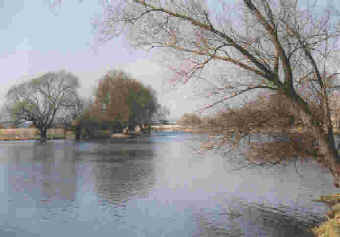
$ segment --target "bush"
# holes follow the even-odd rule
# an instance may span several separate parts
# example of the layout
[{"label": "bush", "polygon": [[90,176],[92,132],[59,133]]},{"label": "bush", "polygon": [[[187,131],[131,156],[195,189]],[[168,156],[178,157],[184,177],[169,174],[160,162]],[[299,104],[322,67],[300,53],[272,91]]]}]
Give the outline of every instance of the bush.
[{"label": "bush", "polygon": [[201,119],[197,114],[191,113],[185,113],[179,120],[177,123],[181,125],[188,126],[200,126],[202,124],[202,120]]},{"label": "bush", "polygon": [[241,107],[237,108],[230,109],[225,112],[221,112],[214,116],[206,119],[207,126],[221,130],[237,130],[242,133],[249,133],[255,130],[261,130],[269,128],[272,129],[285,129],[290,127],[294,124],[298,122],[297,116],[289,108],[291,107],[285,97],[278,95],[271,95],[267,97],[260,97],[256,100]]},{"label": "bush", "polygon": [[[221,145],[227,142],[236,145],[240,144],[241,138],[249,138],[248,143],[250,149],[247,149],[246,154],[249,160],[262,163],[273,163],[294,157],[307,157],[316,156],[318,151],[317,143],[313,136],[309,132],[308,128],[303,120],[293,107],[291,102],[285,96],[278,94],[274,94],[264,97],[260,97],[256,100],[241,107],[230,109],[227,111],[219,113],[215,116],[209,117],[203,119],[204,126],[214,133],[223,134],[223,142],[219,143]],[[262,134],[272,138],[264,142],[258,142],[258,140],[251,141],[251,137]],[[317,105],[314,105],[312,111],[316,116],[322,116],[322,113],[317,109]],[[302,127],[300,131],[294,128],[298,127]]]}]

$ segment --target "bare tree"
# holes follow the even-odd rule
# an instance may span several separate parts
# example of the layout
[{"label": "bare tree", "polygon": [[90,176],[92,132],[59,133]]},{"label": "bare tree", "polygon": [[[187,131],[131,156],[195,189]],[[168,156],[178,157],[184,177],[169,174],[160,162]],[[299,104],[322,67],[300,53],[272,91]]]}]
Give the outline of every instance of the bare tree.
[{"label": "bare tree", "polygon": [[32,121],[35,127],[39,128],[40,134],[40,142],[45,143],[47,139],[47,129],[53,125],[54,119],[62,114],[66,115],[68,110],[73,110],[78,98],[77,89],[79,85],[78,78],[71,74],[64,71],[60,71],[56,72],[49,72],[38,78],[16,85],[9,89],[7,96],[7,101],[6,106],[13,118],[17,121]]},{"label": "bare tree", "polygon": [[340,127],[340,98],[339,93],[333,93],[335,94],[331,95],[330,100],[331,113],[333,125],[336,129],[339,129]]},{"label": "bare tree", "polygon": [[163,105],[159,104],[158,103],[156,110],[156,111],[152,117],[152,120],[157,121],[164,121],[168,120],[170,113],[170,112],[169,108]]},{"label": "bare tree", "polygon": [[[105,42],[124,33],[132,45],[144,49],[157,48],[176,55],[178,64],[187,65],[178,78],[185,82],[194,78],[198,79],[204,76],[211,68],[217,65],[232,72],[238,71],[237,77],[226,73],[220,78],[218,82],[209,80],[211,87],[210,93],[219,97],[216,102],[211,103],[208,108],[250,91],[261,89],[276,91],[286,97],[289,102],[289,109],[293,111],[304,121],[304,125],[310,129],[311,133],[319,143],[320,153],[333,174],[338,185],[340,181],[338,165],[339,159],[335,144],[328,97],[332,88],[332,82],[336,77],[337,73],[332,65],[336,57],[339,35],[337,16],[329,8],[324,11],[316,4],[303,4],[296,0],[246,0],[240,1],[240,5],[230,6],[220,1],[215,3],[215,11],[211,11],[208,4],[202,0],[119,0],[105,2],[103,18],[97,29]],[[312,103],[317,105],[322,114],[321,119],[313,113],[311,107]]]},{"label": "bare tree", "polygon": [[75,138],[76,140],[80,140],[82,125],[80,122],[81,121],[84,114],[88,109],[91,103],[90,100],[84,98],[76,97],[75,97],[73,103],[68,106],[64,107],[62,107],[55,118],[56,123],[61,124],[62,124],[64,131],[64,136],[66,136],[67,129],[68,130],[74,130],[75,134]]}]

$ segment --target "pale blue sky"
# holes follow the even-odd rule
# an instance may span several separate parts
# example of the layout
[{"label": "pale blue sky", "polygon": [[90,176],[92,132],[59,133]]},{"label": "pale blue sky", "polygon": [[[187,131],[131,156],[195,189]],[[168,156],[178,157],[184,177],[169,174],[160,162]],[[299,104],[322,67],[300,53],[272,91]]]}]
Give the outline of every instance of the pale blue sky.
[{"label": "pale blue sky", "polygon": [[59,8],[51,9],[47,0],[0,0],[0,60],[1,76],[0,99],[3,101],[5,95],[10,86],[23,80],[48,71],[64,69],[73,73],[79,77],[82,86],[80,92],[84,96],[90,96],[97,81],[107,70],[118,68],[124,69],[143,82],[155,88],[160,96],[160,102],[172,108],[172,117],[177,117],[192,108],[192,101],[186,100],[181,92],[170,92],[162,90],[164,70],[154,61],[148,53],[131,49],[121,38],[115,39],[99,47],[93,47],[95,37],[92,24],[94,17],[101,13],[100,0],[91,0],[79,2],[79,0],[66,0]]},{"label": "pale blue sky", "polygon": [[[92,88],[103,74],[110,69],[119,68],[125,69],[138,79],[147,84],[151,84],[159,93],[161,102],[171,107],[174,117],[178,116],[193,109],[197,109],[186,92],[169,92],[162,90],[164,71],[156,62],[152,61],[151,56],[145,52],[133,50],[120,38],[111,41],[94,50],[94,35],[93,28],[91,23],[96,15],[101,13],[100,0],[85,0],[81,3],[77,0],[65,0],[60,8],[52,10],[49,5],[47,0],[0,0],[0,58],[1,78],[0,97],[2,101],[9,87],[22,80],[48,71],[64,69],[72,72],[79,77],[82,85],[81,94],[89,97]],[[209,0],[211,5],[221,0]],[[232,2],[237,0],[224,0]]]}]

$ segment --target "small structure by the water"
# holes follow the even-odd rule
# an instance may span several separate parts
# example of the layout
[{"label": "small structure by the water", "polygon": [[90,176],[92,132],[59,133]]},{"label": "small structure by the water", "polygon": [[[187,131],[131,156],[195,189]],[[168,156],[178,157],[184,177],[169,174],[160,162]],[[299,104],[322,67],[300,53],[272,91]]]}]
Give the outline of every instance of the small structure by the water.
[{"label": "small structure by the water", "polygon": [[143,125],[142,127],[139,125],[137,125],[132,132],[128,127],[127,127],[123,129],[122,133],[113,133],[111,136],[111,138],[128,138],[138,136],[142,134],[142,133],[146,133],[149,129],[147,129],[147,127]]}]

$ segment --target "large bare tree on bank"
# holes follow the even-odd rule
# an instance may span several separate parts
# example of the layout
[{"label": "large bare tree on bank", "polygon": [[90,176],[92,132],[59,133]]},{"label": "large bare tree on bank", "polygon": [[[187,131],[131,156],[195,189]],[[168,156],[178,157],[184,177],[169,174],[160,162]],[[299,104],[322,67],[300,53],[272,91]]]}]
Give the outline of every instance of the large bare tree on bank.
[{"label": "large bare tree on bank", "polygon": [[13,118],[17,121],[32,121],[34,125],[40,131],[40,142],[45,143],[47,139],[47,131],[53,124],[55,118],[65,116],[73,111],[79,99],[77,93],[77,89],[79,86],[78,78],[72,74],[64,71],[59,71],[57,72],[50,72],[45,74],[40,77],[12,86],[7,93],[6,107]]},{"label": "large bare tree on bank", "polygon": [[[123,33],[132,45],[144,49],[157,48],[176,55],[181,65],[187,67],[180,74],[184,82],[197,78],[202,75],[213,65],[219,65],[231,71],[236,68],[238,72],[236,76],[232,73],[223,77],[219,84],[214,84],[212,93],[220,98],[209,106],[213,106],[245,93],[262,89],[274,91],[286,97],[290,104],[287,109],[292,110],[304,121],[304,125],[310,130],[319,146],[319,154],[328,166],[335,178],[335,183],[340,185],[340,162],[335,143],[332,123],[330,115],[329,96],[332,91],[337,74],[332,64],[336,58],[338,41],[340,35],[339,26],[336,21],[337,15],[328,9],[322,10],[313,0],[314,5],[308,1],[288,0],[240,0],[238,5],[231,6],[222,1],[210,1],[210,7],[205,0],[117,0],[113,1],[104,1],[104,12],[102,21],[98,25],[98,30],[103,40],[109,40]],[[316,106],[323,116],[316,115],[313,111],[312,106]]]}]

